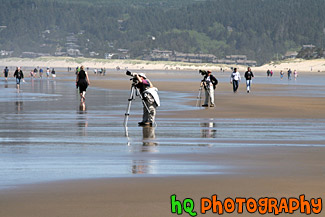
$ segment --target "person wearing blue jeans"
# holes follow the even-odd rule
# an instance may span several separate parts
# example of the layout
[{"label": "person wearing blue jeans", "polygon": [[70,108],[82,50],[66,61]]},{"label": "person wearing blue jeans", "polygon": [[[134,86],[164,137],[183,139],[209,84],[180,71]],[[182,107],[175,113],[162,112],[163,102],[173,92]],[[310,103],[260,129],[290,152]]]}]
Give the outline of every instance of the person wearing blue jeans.
[{"label": "person wearing blue jeans", "polygon": [[240,73],[237,70],[237,68],[234,68],[234,70],[231,75],[230,79],[230,83],[233,84],[233,92],[236,93],[239,86],[239,82],[241,81]]},{"label": "person wearing blue jeans", "polygon": [[247,71],[246,71],[244,76],[246,80],[247,92],[248,93],[250,92],[250,88],[252,81],[252,79],[254,76],[253,72],[252,72],[250,67],[248,67]]},{"label": "person wearing blue jeans", "polygon": [[17,67],[17,68],[14,74],[14,77],[16,77],[17,90],[18,89],[20,88],[20,82],[22,78],[24,82],[24,76],[23,72],[22,72],[20,67]]}]

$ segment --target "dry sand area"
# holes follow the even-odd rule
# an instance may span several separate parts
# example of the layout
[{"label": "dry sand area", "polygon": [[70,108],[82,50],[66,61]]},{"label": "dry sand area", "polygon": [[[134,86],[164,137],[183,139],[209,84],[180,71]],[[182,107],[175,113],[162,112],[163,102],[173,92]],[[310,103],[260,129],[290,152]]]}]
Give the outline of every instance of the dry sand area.
[{"label": "dry sand area", "polygon": [[[270,146],[260,147],[229,147],[215,148],[209,153],[194,153],[175,156],[171,154],[170,158],[189,159],[230,166],[235,173],[226,173],[200,176],[146,177],[81,180],[36,184],[24,186],[14,189],[0,191],[0,217],[56,217],[60,216],[73,217],[156,217],[179,216],[171,213],[170,196],[176,194],[178,200],[182,201],[187,198],[192,198],[195,203],[194,211],[200,216],[219,216],[210,210],[205,214],[200,214],[200,197],[210,197],[216,193],[221,201],[228,197],[235,199],[236,197],[249,198],[275,197],[279,200],[283,197],[288,198],[292,197],[297,198],[304,194],[308,200],[312,198],[325,198],[325,146],[308,146],[304,147],[288,146],[282,147],[275,144]],[[219,83],[216,92],[216,107],[212,108],[180,112],[171,112],[157,113],[162,118],[226,118],[230,119],[243,118],[273,118],[284,119],[289,118],[314,120],[312,119],[325,120],[325,100],[321,97],[291,96],[283,96],[275,94],[263,95],[257,94],[265,91],[273,93],[285,91],[286,85],[271,85],[253,84],[252,94],[246,94],[243,81],[240,86],[239,93],[233,95],[230,83]],[[184,92],[191,93],[196,96],[198,91],[198,82],[153,81],[160,76],[155,74],[151,79],[159,90]],[[92,76],[91,86],[115,89],[127,89],[131,86],[129,80],[97,80]],[[223,216],[262,216],[257,212],[252,214],[247,212],[245,205],[243,214],[238,214],[237,209],[231,214],[223,214]],[[282,213],[278,216],[307,216],[298,210],[292,214]],[[190,103],[195,105],[196,97],[194,97]],[[324,211],[316,216],[325,216]],[[182,216],[191,216],[187,213],[183,212]],[[272,213],[263,216],[274,216]]]}]

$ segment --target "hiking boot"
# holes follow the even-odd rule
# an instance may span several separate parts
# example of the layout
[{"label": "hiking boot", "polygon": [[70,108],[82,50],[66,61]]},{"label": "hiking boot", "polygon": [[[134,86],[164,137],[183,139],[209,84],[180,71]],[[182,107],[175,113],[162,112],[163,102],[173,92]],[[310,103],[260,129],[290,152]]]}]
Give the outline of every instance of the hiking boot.
[{"label": "hiking boot", "polygon": [[209,107],[207,106],[209,105],[206,104],[202,105],[202,107]]},{"label": "hiking boot", "polygon": [[152,126],[152,123],[150,122],[139,122],[138,125],[141,126]]},{"label": "hiking boot", "polygon": [[210,107],[214,107],[216,105],[212,104],[211,103]]}]

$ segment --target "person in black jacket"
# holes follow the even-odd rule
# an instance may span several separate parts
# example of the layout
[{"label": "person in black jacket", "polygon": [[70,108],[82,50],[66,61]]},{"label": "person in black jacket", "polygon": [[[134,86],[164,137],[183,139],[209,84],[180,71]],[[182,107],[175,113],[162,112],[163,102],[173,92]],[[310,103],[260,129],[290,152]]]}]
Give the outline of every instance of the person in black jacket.
[{"label": "person in black jacket", "polygon": [[16,77],[17,88],[19,89],[20,85],[20,82],[22,78],[24,82],[24,76],[23,72],[22,72],[20,67],[17,67],[17,68],[14,74],[14,77]]},{"label": "person in black jacket", "polygon": [[205,102],[202,106],[204,107],[208,107],[209,100],[210,98],[210,107],[214,107],[215,106],[214,101],[214,91],[216,87],[217,83],[218,85],[218,81],[211,73],[211,71],[207,71],[207,73],[201,83],[201,87],[203,84],[203,86],[205,90]]},{"label": "person in black jacket", "polygon": [[247,71],[246,71],[244,76],[246,80],[247,92],[248,93],[250,92],[250,88],[252,81],[252,79],[254,76],[253,72],[252,72],[250,67],[248,67]]}]

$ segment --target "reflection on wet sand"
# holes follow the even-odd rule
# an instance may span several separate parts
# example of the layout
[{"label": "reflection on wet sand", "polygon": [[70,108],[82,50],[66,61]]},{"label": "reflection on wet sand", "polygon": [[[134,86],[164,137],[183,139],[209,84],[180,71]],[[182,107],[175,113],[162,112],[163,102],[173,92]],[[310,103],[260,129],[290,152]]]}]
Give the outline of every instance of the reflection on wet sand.
[{"label": "reflection on wet sand", "polygon": [[23,112],[23,101],[16,101],[15,103],[16,113],[19,114],[22,110]]},{"label": "reflection on wet sand", "polygon": [[211,122],[204,123],[200,123],[200,126],[204,129],[201,129],[201,138],[216,138],[216,136],[217,130],[215,128],[216,124],[214,122],[210,121]]},{"label": "reflection on wet sand", "polygon": [[[143,147],[153,146],[157,146],[159,144],[154,140],[156,139],[155,134],[155,127],[150,127],[149,126],[141,128],[143,129]],[[144,148],[143,152],[147,151]],[[151,152],[150,150],[147,152]],[[148,149],[147,147],[146,149]]]},{"label": "reflection on wet sand", "polygon": [[[144,152],[151,153],[158,152],[157,148],[155,147],[159,144],[154,140],[156,139],[155,132],[155,127],[151,127],[147,126],[149,127],[144,127],[142,128],[143,136],[143,144],[141,147],[140,151],[144,153]],[[155,164],[153,160],[145,160],[141,159],[143,160],[133,160],[132,163],[132,174],[154,174],[155,168]]]},{"label": "reflection on wet sand", "polygon": [[80,131],[80,136],[87,136],[88,119],[87,114],[86,106],[85,102],[81,102],[79,106],[79,111],[77,112],[79,115],[77,117],[78,122],[77,123],[78,128]]}]

